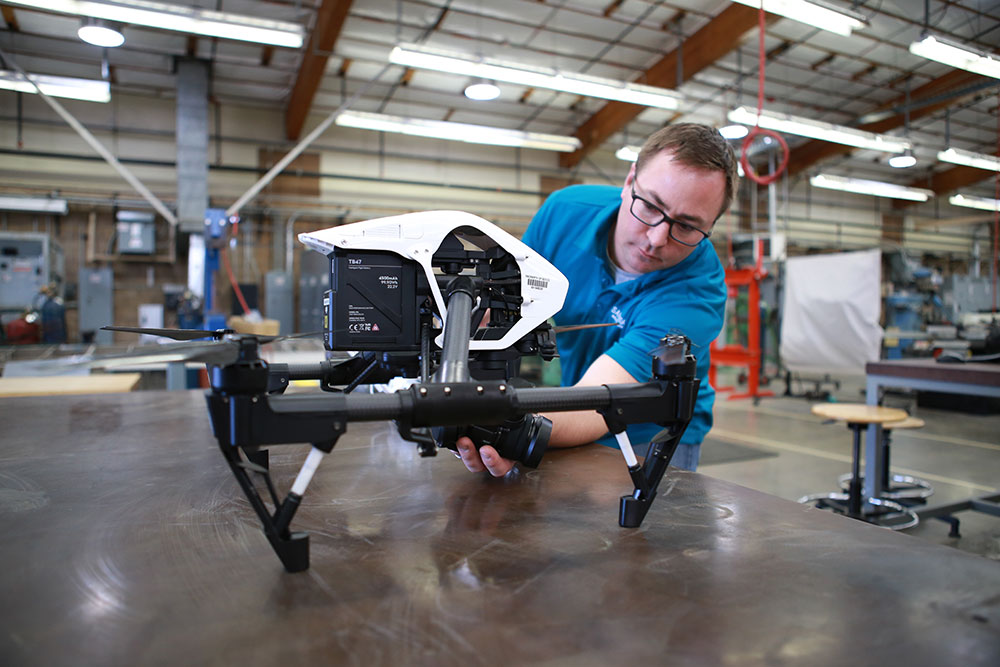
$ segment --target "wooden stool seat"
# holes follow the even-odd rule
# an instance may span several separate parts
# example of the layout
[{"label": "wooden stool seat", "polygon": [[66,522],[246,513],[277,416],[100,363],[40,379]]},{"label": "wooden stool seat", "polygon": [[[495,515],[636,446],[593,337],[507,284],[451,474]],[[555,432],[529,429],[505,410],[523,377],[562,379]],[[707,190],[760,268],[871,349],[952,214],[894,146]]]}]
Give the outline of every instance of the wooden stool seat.
[{"label": "wooden stool seat", "polygon": [[847,422],[849,424],[884,424],[888,422],[904,422],[909,416],[904,410],[863,404],[835,403],[822,403],[812,405],[811,410],[813,414],[829,419]]},{"label": "wooden stool seat", "polygon": [[925,424],[924,420],[916,417],[908,416],[906,418],[898,422],[893,422],[883,423],[882,427],[884,431],[900,429],[910,429],[923,428]]}]

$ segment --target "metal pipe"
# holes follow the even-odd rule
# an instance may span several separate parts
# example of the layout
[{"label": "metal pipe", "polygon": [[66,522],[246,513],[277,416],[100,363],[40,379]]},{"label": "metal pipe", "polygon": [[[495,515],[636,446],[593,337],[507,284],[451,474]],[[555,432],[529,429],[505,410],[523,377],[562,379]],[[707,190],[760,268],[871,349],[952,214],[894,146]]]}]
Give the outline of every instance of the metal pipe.
[{"label": "metal pipe", "polygon": [[471,329],[471,315],[473,303],[473,294],[472,281],[466,277],[458,276],[450,284],[444,328],[444,336],[441,365],[436,376],[436,381],[444,383],[465,382],[470,378],[468,366],[469,341]]}]

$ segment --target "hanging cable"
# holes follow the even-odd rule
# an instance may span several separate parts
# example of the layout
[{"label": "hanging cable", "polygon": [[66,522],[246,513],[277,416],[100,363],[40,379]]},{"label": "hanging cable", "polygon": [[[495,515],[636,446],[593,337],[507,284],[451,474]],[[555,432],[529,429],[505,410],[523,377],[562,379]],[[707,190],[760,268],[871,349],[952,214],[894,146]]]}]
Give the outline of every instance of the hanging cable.
[{"label": "hanging cable", "polygon": [[[749,131],[742,144],[740,162],[747,177],[759,185],[769,185],[777,181],[787,167],[790,155],[787,143],[781,135],[774,131],[760,128],[759,120],[764,107],[765,68],[766,62],[765,39],[766,17],[762,0],[758,15],[759,39],[759,65],[757,106],[758,112],[758,125]],[[777,167],[773,172],[765,176],[759,175],[750,164],[748,157],[750,148],[754,140],[759,137],[770,138],[777,142],[782,155]]]},{"label": "hanging cable", "polygon": [[221,250],[223,264],[235,295],[243,311],[244,315],[249,315],[250,310],[239,285],[235,278],[230,261],[229,254],[231,243],[237,239],[238,224],[239,222],[238,218],[234,217],[231,220],[231,238],[227,240],[224,246]]}]

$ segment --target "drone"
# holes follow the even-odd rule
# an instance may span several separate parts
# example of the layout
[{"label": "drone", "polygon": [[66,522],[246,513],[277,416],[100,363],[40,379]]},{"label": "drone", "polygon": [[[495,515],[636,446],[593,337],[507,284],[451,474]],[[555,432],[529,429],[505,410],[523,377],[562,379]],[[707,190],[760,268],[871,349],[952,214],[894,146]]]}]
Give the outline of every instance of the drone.
[{"label": "drone", "polygon": [[[349,356],[307,364],[267,363],[259,349],[278,337],[242,334],[226,329],[216,331],[111,327],[105,329],[162,335],[189,343],[160,346],[162,359],[174,355],[206,362],[210,385],[205,396],[213,432],[221,453],[261,523],[264,534],[287,572],[299,572],[309,568],[309,533],[292,529],[292,521],[315,472],[352,422],[393,420],[402,439],[415,443],[421,456],[434,456],[440,447],[455,450],[458,438],[469,437],[477,447],[490,444],[504,457],[535,468],[546,451],[552,425],[541,413],[594,410],[601,414],[623,453],[634,490],[620,499],[619,526],[639,528],[657,494],[659,483],[692,416],[699,387],[690,341],[683,335],[667,335],[650,355],[651,380],[643,383],[564,387],[533,387],[517,377],[521,358],[533,355],[547,361],[557,357],[556,329],[547,321],[560,310],[569,287],[567,279],[538,253],[486,219],[460,211],[426,211],[364,221],[298,235],[301,242],[330,259],[330,285],[324,296],[324,349]],[[268,467],[268,446],[310,443],[310,451],[285,496],[280,499]],[[640,465],[625,432],[627,424],[655,423],[663,427]],[[318,380],[322,392],[284,392],[293,380]],[[396,387],[387,393],[354,392],[360,385]],[[266,492],[262,496],[254,478],[262,478]]]}]

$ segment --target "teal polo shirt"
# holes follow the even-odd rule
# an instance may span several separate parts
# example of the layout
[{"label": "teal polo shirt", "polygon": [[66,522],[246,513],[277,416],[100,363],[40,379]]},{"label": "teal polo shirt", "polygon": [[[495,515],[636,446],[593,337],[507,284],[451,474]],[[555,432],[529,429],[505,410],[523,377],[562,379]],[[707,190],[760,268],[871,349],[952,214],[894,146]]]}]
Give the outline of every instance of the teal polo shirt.
[{"label": "teal polo shirt", "polygon": [[[605,259],[608,237],[621,203],[621,188],[598,185],[575,185],[558,191],[549,196],[532,220],[522,240],[556,266],[569,280],[569,291],[564,305],[554,318],[556,325],[614,322],[617,326],[562,333],[557,338],[564,387],[574,385],[599,355],[607,354],[640,382],[651,379],[651,354],[664,335],[681,333],[690,339],[697,362],[697,374],[701,382],[694,415],[681,440],[685,443],[700,443],[711,427],[715,392],[707,380],[710,344],[720,333],[723,323],[726,289],[722,264],[710,242],[705,238],[686,259],[672,267],[654,271],[617,285]],[[649,442],[661,428],[654,424],[629,425],[627,431],[632,444]],[[607,434],[599,442],[616,447],[614,437]]]}]

